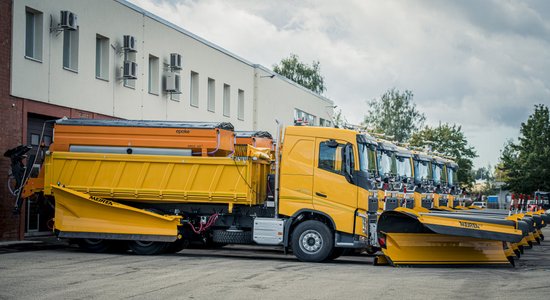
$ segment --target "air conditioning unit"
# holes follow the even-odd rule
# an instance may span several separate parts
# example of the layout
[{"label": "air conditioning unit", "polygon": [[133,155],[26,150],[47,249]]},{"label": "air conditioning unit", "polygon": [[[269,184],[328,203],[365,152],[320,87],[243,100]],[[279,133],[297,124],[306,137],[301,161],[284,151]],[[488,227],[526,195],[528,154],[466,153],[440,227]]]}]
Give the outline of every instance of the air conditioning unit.
[{"label": "air conditioning unit", "polygon": [[180,54],[176,53],[171,53],[170,56],[170,68],[173,70],[178,70],[182,69],[182,57]]},{"label": "air conditioning unit", "polygon": [[137,63],[130,61],[126,61],[124,62],[123,71],[123,78],[126,79],[137,79]]},{"label": "air conditioning unit", "polygon": [[124,35],[123,38],[123,50],[127,52],[137,52],[137,41],[135,37],[130,35]]},{"label": "air conditioning unit", "polygon": [[77,15],[69,11],[61,11],[61,15],[60,20],[59,27],[64,30],[77,30],[78,24],[77,19]]},{"label": "air conditioning unit", "polygon": [[166,74],[165,81],[165,91],[171,93],[181,93],[180,84],[180,75],[176,73],[172,72],[170,72]]}]

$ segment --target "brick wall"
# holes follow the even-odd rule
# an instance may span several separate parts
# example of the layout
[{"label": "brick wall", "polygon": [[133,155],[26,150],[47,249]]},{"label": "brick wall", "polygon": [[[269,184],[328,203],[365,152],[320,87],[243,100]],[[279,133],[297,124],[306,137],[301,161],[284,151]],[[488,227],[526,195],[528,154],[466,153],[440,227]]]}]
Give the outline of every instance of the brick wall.
[{"label": "brick wall", "polygon": [[59,118],[65,116],[75,118],[93,118],[104,119],[112,117],[91,112],[78,110],[73,108],[62,107],[45,103],[10,96],[12,32],[12,0],[0,0],[0,156],[0,200],[0,240],[11,240],[24,239],[24,220],[25,211],[23,210],[20,217],[12,214],[14,198],[9,192],[7,187],[8,173],[10,162],[8,158],[3,157],[3,153],[8,149],[15,147],[26,142],[24,138],[26,134],[27,119],[29,112]]},{"label": "brick wall", "polygon": [[[23,129],[22,123],[23,101],[10,96],[11,41],[12,27],[12,1],[0,1],[0,155],[10,148],[21,144]],[[9,159],[2,156],[0,159],[0,240],[12,240],[21,238],[19,217],[12,214],[14,199],[9,193],[7,187],[7,177],[10,163]]]}]

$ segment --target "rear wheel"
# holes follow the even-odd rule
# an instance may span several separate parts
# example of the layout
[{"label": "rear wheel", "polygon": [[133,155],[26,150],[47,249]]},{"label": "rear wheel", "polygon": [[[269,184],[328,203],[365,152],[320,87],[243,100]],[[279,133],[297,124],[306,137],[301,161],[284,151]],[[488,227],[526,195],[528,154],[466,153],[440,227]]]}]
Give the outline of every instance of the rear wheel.
[{"label": "rear wheel", "polygon": [[333,251],[334,241],[332,231],[322,222],[314,220],[308,220],[296,226],[293,232],[292,239],[292,249],[295,256],[300,260],[306,262],[321,262],[328,259]]},{"label": "rear wheel", "polygon": [[113,249],[113,245],[110,240],[98,239],[77,239],[76,242],[80,248],[88,252],[99,253],[103,253],[111,251]]},{"label": "rear wheel", "polygon": [[142,241],[130,241],[128,244],[128,248],[136,254],[141,255],[153,255],[163,253],[168,249],[171,243],[162,242]]}]

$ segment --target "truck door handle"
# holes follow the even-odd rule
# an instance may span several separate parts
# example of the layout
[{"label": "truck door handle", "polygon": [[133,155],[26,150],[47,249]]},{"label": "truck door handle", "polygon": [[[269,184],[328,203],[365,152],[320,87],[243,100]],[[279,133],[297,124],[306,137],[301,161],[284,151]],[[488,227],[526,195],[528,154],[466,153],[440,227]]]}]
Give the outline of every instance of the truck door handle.
[{"label": "truck door handle", "polygon": [[326,198],[327,196],[327,195],[317,192],[316,191],[316,195],[320,197]]}]

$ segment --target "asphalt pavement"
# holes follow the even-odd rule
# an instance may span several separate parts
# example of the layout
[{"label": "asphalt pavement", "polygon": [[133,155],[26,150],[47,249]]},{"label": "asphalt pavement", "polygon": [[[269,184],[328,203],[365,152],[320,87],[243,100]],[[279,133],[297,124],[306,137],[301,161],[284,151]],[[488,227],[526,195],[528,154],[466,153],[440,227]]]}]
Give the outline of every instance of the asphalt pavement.
[{"label": "asphalt pavement", "polygon": [[[203,299],[373,299],[377,298],[410,299],[550,299],[550,239],[527,251],[516,263],[516,267],[427,267],[417,268],[406,267],[372,266],[373,257],[364,255],[342,257],[330,263],[301,263],[293,255],[284,255],[280,249],[251,246],[228,246],[216,250],[196,249],[185,249],[179,253],[154,256],[141,256],[129,254],[95,254],[82,252],[77,248],[51,238],[46,238],[43,242],[16,246],[0,246],[0,299],[125,298],[149,299],[156,298]],[[550,229],[544,229],[546,236],[550,237]]]}]

